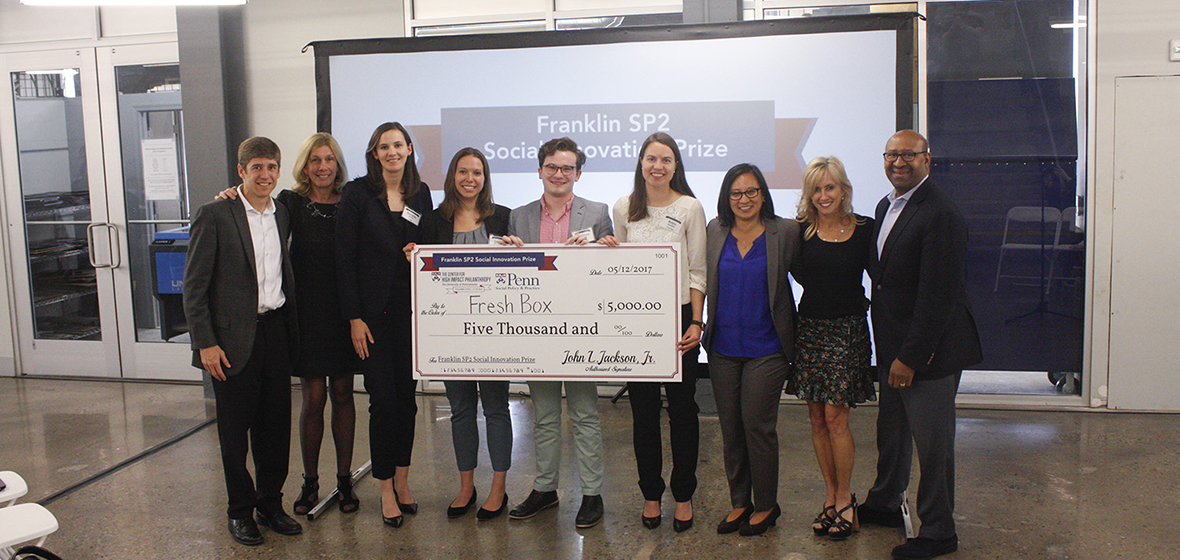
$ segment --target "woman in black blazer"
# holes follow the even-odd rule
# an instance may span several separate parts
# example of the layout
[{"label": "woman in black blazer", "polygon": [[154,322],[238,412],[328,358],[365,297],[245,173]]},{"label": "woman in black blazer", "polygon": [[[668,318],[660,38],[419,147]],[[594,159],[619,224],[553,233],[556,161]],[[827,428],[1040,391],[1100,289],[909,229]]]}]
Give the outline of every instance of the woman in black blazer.
[{"label": "woman in black blazer", "polygon": [[382,517],[387,526],[401,527],[404,513],[417,513],[417,506],[408,484],[417,408],[411,358],[410,268],[403,251],[406,245],[420,241],[424,222],[434,207],[427,184],[421,183],[414,161],[412,139],[400,123],[384,123],[374,131],[366,151],[367,174],[347,183],[338,207],[336,228],[338,273],[343,314],[349,321],[353,346],[361,360],[365,387],[370,396],[370,442],[373,476],[380,481]]},{"label": "woman in black blazer", "polygon": [[[477,519],[484,520],[495,518],[503,512],[507,503],[506,478],[510,466],[513,439],[508,405],[509,385],[507,381],[456,381],[444,381],[452,414],[451,421],[452,438],[460,477],[460,491],[446,512],[449,518],[462,517],[475,504],[477,496],[473,477],[478,457],[479,435],[476,419],[477,403],[482,401],[486,424],[488,452],[493,470],[493,481],[487,498],[477,513]],[[477,148],[467,147],[456,153],[450,163],[444,184],[445,197],[424,229],[423,243],[446,244],[487,244],[507,234],[510,209],[493,203],[489,165],[485,156]]]}]

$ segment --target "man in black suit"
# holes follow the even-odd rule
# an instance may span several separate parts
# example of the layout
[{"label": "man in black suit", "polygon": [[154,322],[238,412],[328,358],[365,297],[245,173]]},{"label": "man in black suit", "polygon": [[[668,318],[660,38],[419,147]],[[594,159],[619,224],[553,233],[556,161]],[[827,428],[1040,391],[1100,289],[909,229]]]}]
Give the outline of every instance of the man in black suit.
[{"label": "man in black suit", "polygon": [[930,558],[957,551],[958,539],[953,518],[954,481],[955,397],[963,368],[982,360],[980,345],[964,284],[968,232],[963,218],[953,201],[928,178],[931,158],[926,138],[911,130],[900,130],[888,140],[884,154],[886,175],[895,189],[876,206],[877,250],[869,269],[872,282],[871,310],[880,383],[880,402],[877,429],[878,462],[876,480],[859,511],[861,521],[895,527],[903,524],[900,508],[909,483],[913,448],[918,448],[920,475],[917,502],[921,527],[917,537],[892,549],[893,559],[906,560]]},{"label": "man in black suit", "polygon": [[[286,248],[289,218],[285,208],[270,199],[279,175],[280,148],[269,139],[257,137],[243,141],[238,150],[238,173],[242,180],[236,200],[216,200],[200,207],[193,217],[183,285],[184,306],[192,341],[193,365],[210,372],[215,395],[220,446],[228,497],[229,530],[234,540],[247,545],[260,545],[264,540],[255,521],[281,534],[300,534],[301,525],[281,510],[282,488],[288,472],[290,441],[290,379],[294,356],[295,326],[292,272]],[[257,489],[246,466],[246,458],[251,445],[258,482]]]}]

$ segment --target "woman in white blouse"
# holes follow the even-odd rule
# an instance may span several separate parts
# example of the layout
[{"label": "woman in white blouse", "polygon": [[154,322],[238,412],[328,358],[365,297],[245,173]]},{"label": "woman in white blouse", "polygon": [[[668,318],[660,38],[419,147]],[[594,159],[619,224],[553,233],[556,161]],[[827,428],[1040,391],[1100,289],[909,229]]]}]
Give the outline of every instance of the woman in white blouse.
[{"label": "woman in white blouse", "polygon": [[[644,141],[635,173],[633,193],[617,201],[613,208],[614,236],[599,241],[610,246],[617,242],[679,242],[683,337],[676,344],[682,356],[682,382],[663,384],[667,398],[673,466],[670,479],[671,490],[676,503],[673,526],[678,533],[693,525],[692,497],[697,485],[696,472],[699,442],[699,409],[695,401],[695,393],[706,277],[705,260],[706,234],[704,210],[688,186],[679,150],[673,138],[664,133],[655,133]],[[658,527],[662,518],[660,501],[665,488],[662,472],[662,446],[659,422],[662,405],[659,382],[629,383],[630,402],[633,414],[633,437],[639,477],[639,485],[645,500],[642,516],[643,525],[651,530]]]}]

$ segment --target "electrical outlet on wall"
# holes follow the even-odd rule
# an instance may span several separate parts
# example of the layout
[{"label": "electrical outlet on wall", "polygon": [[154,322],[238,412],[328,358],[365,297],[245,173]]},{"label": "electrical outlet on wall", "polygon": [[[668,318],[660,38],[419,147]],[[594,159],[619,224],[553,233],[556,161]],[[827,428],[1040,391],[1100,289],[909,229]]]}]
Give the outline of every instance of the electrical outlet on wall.
[{"label": "electrical outlet on wall", "polygon": [[1174,39],[1170,41],[1170,61],[1180,61],[1180,39]]}]

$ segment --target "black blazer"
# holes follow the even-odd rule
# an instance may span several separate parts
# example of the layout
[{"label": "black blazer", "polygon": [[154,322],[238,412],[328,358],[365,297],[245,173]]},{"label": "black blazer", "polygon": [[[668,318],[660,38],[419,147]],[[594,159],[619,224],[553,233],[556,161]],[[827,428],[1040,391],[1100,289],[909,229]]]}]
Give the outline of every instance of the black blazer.
[{"label": "black blazer", "polygon": [[[385,311],[392,297],[405,298],[405,310],[409,313],[409,264],[403,251],[405,244],[422,242],[422,228],[433,210],[433,202],[427,185],[423,183],[414,197],[406,201],[406,206],[418,212],[421,216],[418,226],[392,214],[384,200],[377,197],[365,177],[360,177],[346,184],[336,213],[336,254],[341,306],[345,319],[366,319],[377,316]],[[404,293],[394,294],[395,286]]]},{"label": "black blazer", "polygon": [[[453,244],[454,226],[453,221],[449,221],[443,218],[436,209],[427,224],[423,227],[422,243],[429,244]],[[494,208],[494,214],[484,220],[488,234],[502,236],[507,235],[510,214],[511,210],[504,206],[496,204]]]},{"label": "black blazer", "polygon": [[[871,310],[878,366],[886,368],[896,359],[915,369],[917,379],[937,379],[983,360],[976,326],[964,285],[968,233],[965,221],[953,201],[927,178],[906,204],[890,232],[879,258],[875,250],[869,267],[872,284]],[[873,240],[875,245],[883,219],[890,204],[887,197],[877,205]]]},{"label": "black blazer", "polygon": [[[246,364],[252,352],[257,320],[258,290],[253,243],[243,201],[223,199],[203,204],[193,215],[183,283],[183,304],[190,333],[194,367],[202,368],[199,350],[215,346],[221,347],[232,367],[222,369],[227,376],[237,375]],[[286,301],[282,309],[287,319],[289,347],[293,364],[297,360],[298,340],[294,279],[288,251],[289,215],[285,205],[275,202],[275,215],[282,253],[282,288]]]},{"label": "black blazer", "polygon": [[[766,241],[768,286],[771,316],[785,356],[788,362],[793,362],[795,355],[795,324],[796,312],[795,301],[788,275],[800,252],[800,224],[794,220],[774,216],[764,222]],[[708,318],[716,317],[718,296],[720,288],[718,265],[724,244],[732,229],[722,225],[715,217],[707,226],[707,273],[706,291]],[[704,334],[702,345],[711,354],[716,327],[711,318]]]}]

